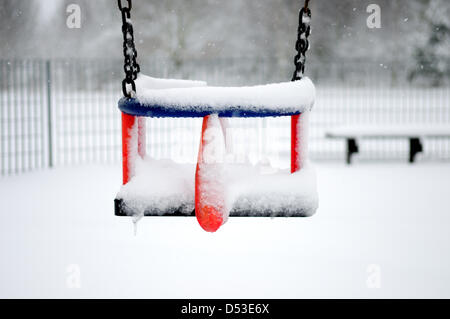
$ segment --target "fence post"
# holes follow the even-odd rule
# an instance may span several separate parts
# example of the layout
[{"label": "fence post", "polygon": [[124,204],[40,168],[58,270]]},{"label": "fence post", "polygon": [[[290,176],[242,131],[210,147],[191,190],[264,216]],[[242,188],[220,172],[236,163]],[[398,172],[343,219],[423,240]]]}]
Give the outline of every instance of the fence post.
[{"label": "fence post", "polygon": [[50,168],[53,167],[53,157],[52,124],[52,112],[51,91],[51,64],[50,60],[46,60],[46,65],[47,99],[47,110],[48,138],[48,160],[49,164],[48,164]]}]

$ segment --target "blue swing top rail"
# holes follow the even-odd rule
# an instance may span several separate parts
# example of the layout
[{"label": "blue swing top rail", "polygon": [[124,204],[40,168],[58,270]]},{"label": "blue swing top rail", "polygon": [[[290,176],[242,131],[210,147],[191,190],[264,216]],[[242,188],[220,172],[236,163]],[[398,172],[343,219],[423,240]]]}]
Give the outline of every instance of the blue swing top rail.
[{"label": "blue swing top rail", "polygon": [[135,116],[142,117],[169,118],[189,118],[204,117],[211,114],[218,114],[219,117],[242,117],[246,118],[265,117],[272,117],[289,116],[301,114],[298,110],[294,111],[287,109],[281,109],[275,110],[272,108],[252,108],[236,106],[221,108],[204,106],[196,108],[183,109],[169,106],[141,104],[137,98],[128,98],[124,97],[119,100],[118,107],[124,113]]},{"label": "blue swing top rail", "polygon": [[203,117],[213,114],[217,114],[221,117],[273,117],[297,115],[310,110],[314,103],[315,97],[315,88],[311,80],[306,77],[298,81],[294,81],[253,86],[235,87],[221,87],[207,86],[206,82],[195,81],[158,79],[140,75],[136,82],[138,94],[132,97],[122,97],[119,101],[119,109],[125,114],[142,117],[159,117],[188,118]]}]

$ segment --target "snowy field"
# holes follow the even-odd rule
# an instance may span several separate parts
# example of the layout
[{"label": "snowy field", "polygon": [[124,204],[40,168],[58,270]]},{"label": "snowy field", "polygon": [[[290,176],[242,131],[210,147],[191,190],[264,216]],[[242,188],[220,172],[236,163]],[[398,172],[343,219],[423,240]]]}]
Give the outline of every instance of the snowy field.
[{"label": "snowy field", "polygon": [[120,168],[116,166],[96,166],[56,169],[0,179],[1,212],[0,217],[0,297],[44,297],[79,298],[83,297],[226,298],[387,297],[450,297],[450,163],[422,163],[412,166],[404,164],[359,164],[349,167],[339,164],[318,164],[317,166],[320,204],[317,214],[311,218],[281,219],[233,218],[215,234],[203,232],[194,218],[145,218],[139,223],[136,237],[130,219],[113,216],[113,199],[120,185]]}]

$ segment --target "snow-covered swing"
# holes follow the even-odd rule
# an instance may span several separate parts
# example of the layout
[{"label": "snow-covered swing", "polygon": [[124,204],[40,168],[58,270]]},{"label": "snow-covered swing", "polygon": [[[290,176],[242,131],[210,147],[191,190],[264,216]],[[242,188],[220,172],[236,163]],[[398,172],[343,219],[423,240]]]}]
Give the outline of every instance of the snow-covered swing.
[{"label": "snow-covered swing", "polygon": [[[310,21],[311,13],[307,0],[299,13],[299,23],[295,62],[296,68],[291,82],[237,88],[227,87],[209,87],[206,83],[197,81],[157,79],[139,74],[140,68],[136,61],[137,54],[134,44],[133,28],[130,20],[131,0],[127,0],[127,7],[117,0],[122,14],[125,62],[124,69],[126,76],[122,83],[123,97],[119,102],[122,118],[123,185],[115,200],[115,215],[120,216],[132,216],[137,219],[143,216],[196,216],[199,223],[204,230],[214,233],[230,216],[275,217],[299,217],[310,216],[315,213],[318,203],[314,170],[307,161],[307,135],[308,115],[314,103],[315,89],[310,79],[303,77],[305,57],[309,45]],[[271,117],[291,116],[291,170],[280,170],[270,174],[262,174],[257,167],[246,164],[232,164],[227,162],[226,130],[228,117]],[[146,157],[145,117],[155,117],[159,118],[202,117],[203,121],[197,166],[166,161],[158,161]]]}]

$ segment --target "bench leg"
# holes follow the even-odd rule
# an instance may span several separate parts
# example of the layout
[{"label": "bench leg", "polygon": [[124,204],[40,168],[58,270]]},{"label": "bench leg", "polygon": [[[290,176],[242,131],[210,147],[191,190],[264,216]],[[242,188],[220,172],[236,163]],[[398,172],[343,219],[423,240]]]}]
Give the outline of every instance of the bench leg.
[{"label": "bench leg", "polygon": [[410,146],[409,155],[409,163],[413,163],[415,162],[415,158],[417,154],[423,152],[423,147],[421,142],[419,138],[410,138],[409,141]]},{"label": "bench leg", "polygon": [[347,140],[347,151],[346,162],[349,166],[351,164],[352,156],[354,153],[358,153],[359,151],[358,145],[356,141],[356,139],[352,138],[348,139]]}]

